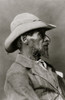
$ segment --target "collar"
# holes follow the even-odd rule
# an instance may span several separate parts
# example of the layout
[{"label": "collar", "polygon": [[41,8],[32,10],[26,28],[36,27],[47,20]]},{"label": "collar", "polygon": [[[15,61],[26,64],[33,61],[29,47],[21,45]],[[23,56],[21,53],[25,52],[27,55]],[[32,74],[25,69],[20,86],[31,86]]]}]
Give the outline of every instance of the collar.
[{"label": "collar", "polygon": [[46,67],[45,68],[46,70],[47,68],[46,69],[47,66],[45,62],[40,59],[41,60],[36,61],[32,60],[28,58],[27,58],[21,54],[18,54],[16,59],[15,62],[21,65],[22,65],[27,68],[31,68],[37,63],[40,65],[38,66],[42,66],[41,63],[42,61],[44,64],[44,66],[42,68]]},{"label": "collar", "polygon": [[15,62],[21,64],[19,65],[23,65],[23,66],[28,68],[32,68],[33,64],[34,66],[35,61],[31,60],[30,59],[23,56],[22,54],[18,54],[16,59]]},{"label": "collar", "polygon": [[41,59],[37,60],[39,61],[36,61],[39,65],[41,67],[45,70],[49,69],[46,67],[48,67],[46,63]]}]

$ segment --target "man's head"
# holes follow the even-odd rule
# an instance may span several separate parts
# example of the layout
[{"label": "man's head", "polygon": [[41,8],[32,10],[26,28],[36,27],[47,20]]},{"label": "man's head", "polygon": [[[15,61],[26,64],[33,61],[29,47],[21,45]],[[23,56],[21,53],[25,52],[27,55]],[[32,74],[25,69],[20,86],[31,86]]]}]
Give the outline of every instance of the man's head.
[{"label": "man's head", "polygon": [[[29,13],[23,13],[16,16],[12,22],[11,24],[11,33],[8,38],[6,39],[6,41],[5,41],[5,48],[8,53],[11,53],[17,50],[18,48],[17,48],[17,45],[15,44],[15,41],[19,40],[18,44],[21,43],[21,39],[23,41],[22,44],[24,42],[24,43],[28,43],[29,48],[31,46],[31,49],[33,45],[34,45],[35,48],[37,49],[38,48],[40,52],[41,45],[43,44],[39,43],[39,42],[42,42],[40,41],[38,42],[38,40],[36,39],[36,36],[38,38],[38,35],[40,38],[44,38],[45,37],[45,31],[48,31],[49,30],[55,28],[55,26],[51,24],[47,24],[43,22],[37,17],[35,15],[32,14],[29,14]],[[47,51],[47,47],[46,46],[44,48],[46,48]],[[20,50],[22,47],[19,47]],[[30,44],[29,44],[29,41],[30,41]],[[35,46],[35,44],[38,46]],[[34,37],[34,39],[32,39]],[[34,42],[35,44],[33,44]],[[43,55],[44,53],[42,53]],[[39,33],[40,33],[40,36]],[[32,43],[33,40],[33,43]],[[20,38],[20,37],[22,37]],[[30,39],[30,38],[32,38]],[[38,43],[37,42],[38,42]],[[33,44],[33,45],[32,44]],[[20,46],[20,45],[19,45]],[[24,46],[25,47],[25,46]],[[36,51],[37,52],[37,51]],[[35,55],[35,54],[34,54]],[[40,56],[40,55],[39,56]]]},{"label": "man's head", "polygon": [[28,57],[32,59],[38,60],[42,57],[40,56],[48,57],[48,46],[50,41],[49,37],[45,34],[46,30],[44,29],[35,29],[37,30],[33,30],[28,32],[27,31],[25,35],[21,35],[19,38],[15,39],[17,40],[13,43],[17,45],[15,46],[21,51],[19,52],[26,56],[30,56]]}]

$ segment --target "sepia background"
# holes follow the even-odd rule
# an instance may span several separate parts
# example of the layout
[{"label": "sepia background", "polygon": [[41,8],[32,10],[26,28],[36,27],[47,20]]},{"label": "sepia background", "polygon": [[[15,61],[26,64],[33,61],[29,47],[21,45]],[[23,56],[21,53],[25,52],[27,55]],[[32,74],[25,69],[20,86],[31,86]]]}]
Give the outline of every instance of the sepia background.
[{"label": "sepia background", "polygon": [[40,18],[41,20],[47,22],[45,23],[50,23],[56,25],[56,28],[52,30],[47,32],[47,33],[51,39],[52,42],[50,43],[49,50],[49,54],[50,56],[49,61],[56,69],[57,70],[58,70],[64,73],[65,75],[65,0],[0,0],[0,100],[3,100],[5,95],[4,94],[3,85],[4,87],[5,78],[7,70],[15,59],[16,57],[17,52],[16,52],[12,54],[7,54],[4,47],[4,42],[7,37],[10,33],[10,24],[13,19],[16,15],[21,13],[26,12],[34,14]]}]

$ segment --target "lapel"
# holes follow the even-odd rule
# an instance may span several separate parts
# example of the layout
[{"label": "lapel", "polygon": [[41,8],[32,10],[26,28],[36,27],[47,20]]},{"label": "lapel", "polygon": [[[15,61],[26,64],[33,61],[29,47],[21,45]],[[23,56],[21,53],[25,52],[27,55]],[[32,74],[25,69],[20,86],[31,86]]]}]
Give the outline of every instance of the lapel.
[{"label": "lapel", "polygon": [[32,73],[39,76],[40,77],[46,81],[48,82],[46,83],[48,83],[53,87],[56,92],[58,92],[57,86],[58,86],[57,76],[56,73],[51,71],[51,68],[48,68],[48,70],[45,70],[36,63],[31,64],[33,65],[32,69]]},{"label": "lapel", "polygon": [[[30,59],[26,58],[20,54],[18,54],[15,62],[19,63],[21,65],[24,67],[32,69],[32,73],[37,75],[47,81],[47,83],[49,83],[54,88],[54,90],[56,90],[58,92],[58,90],[57,87],[56,87],[58,84],[56,84],[57,83],[57,80],[56,79],[57,79],[56,73],[54,77],[53,72],[50,70],[50,68],[48,68],[48,70],[45,70],[43,68],[39,66],[39,64],[32,60],[30,60]],[[52,77],[53,76],[53,77]],[[56,81],[56,82],[55,81]]]}]

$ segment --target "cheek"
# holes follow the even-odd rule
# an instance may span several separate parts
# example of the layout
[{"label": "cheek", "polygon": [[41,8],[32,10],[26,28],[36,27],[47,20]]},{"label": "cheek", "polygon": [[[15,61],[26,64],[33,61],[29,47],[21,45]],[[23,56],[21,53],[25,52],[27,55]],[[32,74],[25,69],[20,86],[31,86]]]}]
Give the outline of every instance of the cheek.
[{"label": "cheek", "polygon": [[39,49],[41,50],[43,48],[42,39],[39,43]]},{"label": "cheek", "polygon": [[42,49],[42,40],[41,40],[37,38],[38,39],[28,39],[28,43],[29,47],[35,47],[37,49]]},{"label": "cheek", "polygon": [[28,41],[29,48],[30,47],[34,46],[34,40],[32,40]]}]

